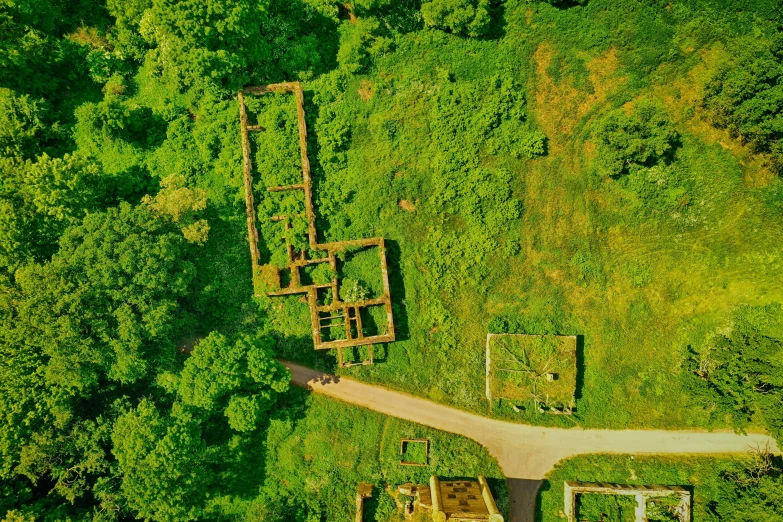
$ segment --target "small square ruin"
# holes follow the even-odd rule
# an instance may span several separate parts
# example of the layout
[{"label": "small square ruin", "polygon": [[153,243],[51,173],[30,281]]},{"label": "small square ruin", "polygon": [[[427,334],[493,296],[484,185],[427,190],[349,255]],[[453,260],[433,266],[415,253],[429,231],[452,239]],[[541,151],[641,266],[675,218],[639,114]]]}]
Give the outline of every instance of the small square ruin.
[{"label": "small square ruin", "polygon": [[514,405],[526,402],[532,402],[535,409],[541,412],[556,414],[571,414],[575,406],[575,398],[577,371],[577,336],[514,334],[488,334],[486,344],[486,395],[491,404],[496,400],[506,399]]},{"label": "small square ruin", "polygon": [[[402,438],[400,444],[400,465],[407,466],[427,466],[429,463],[429,439],[414,439]],[[407,455],[412,447],[418,447],[423,450],[423,456],[420,461],[412,459]]]}]

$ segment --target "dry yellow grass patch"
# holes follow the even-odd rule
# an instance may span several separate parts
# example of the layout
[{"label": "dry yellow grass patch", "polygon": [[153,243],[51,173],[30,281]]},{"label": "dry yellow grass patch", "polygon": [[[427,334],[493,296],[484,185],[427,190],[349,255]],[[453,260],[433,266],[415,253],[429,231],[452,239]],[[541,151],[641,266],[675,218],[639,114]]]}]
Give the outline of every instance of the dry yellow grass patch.
[{"label": "dry yellow grass patch", "polygon": [[401,209],[406,211],[409,212],[414,212],[416,209],[416,205],[410,201],[408,200],[403,199],[398,201],[398,205]]},{"label": "dry yellow grass patch", "polygon": [[360,87],[357,91],[362,101],[367,101],[373,97],[374,93],[374,87],[371,81],[367,80],[361,80]]},{"label": "dry yellow grass patch", "polygon": [[615,77],[619,66],[616,50],[611,49],[586,63],[593,89],[592,93],[578,89],[565,80],[557,85],[547,71],[555,52],[551,44],[545,43],[538,47],[533,56],[536,66],[536,79],[534,87],[535,97],[535,106],[533,114],[549,138],[550,146],[550,153],[555,153],[567,140],[580,120],[599,103],[604,102],[610,94],[626,81],[624,77]]},{"label": "dry yellow grass patch", "polygon": [[585,64],[589,72],[589,77],[593,86],[595,101],[602,102],[606,100],[608,96],[617,90],[619,86],[625,83],[627,79],[616,74],[620,67],[620,65],[615,48],[611,48],[606,53],[597,56]]}]

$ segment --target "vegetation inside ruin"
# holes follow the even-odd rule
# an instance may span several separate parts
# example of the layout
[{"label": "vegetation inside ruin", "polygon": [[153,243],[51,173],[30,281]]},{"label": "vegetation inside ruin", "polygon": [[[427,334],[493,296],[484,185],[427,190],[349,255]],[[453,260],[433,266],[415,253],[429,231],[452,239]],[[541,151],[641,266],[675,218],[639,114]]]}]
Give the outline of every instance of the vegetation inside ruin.
[{"label": "vegetation inside ruin", "polygon": [[[681,457],[609,455],[588,455],[571,458],[560,463],[549,473],[539,492],[538,520],[563,520],[564,481],[597,482],[636,485],[676,485],[690,489],[692,494],[692,521],[715,522],[727,520],[777,520],[783,517],[783,460],[761,451],[741,458],[722,456],[687,456]],[[606,521],[634,520],[635,497],[589,494],[577,496],[579,520]],[[649,521],[662,521],[679,520],[671,511],[679,502],[677,495],[669,497],[647,498],[646,507]]]},{"label": "vegetation inside ruin", "polygon": [[603,495],[597,494],[583,494],[577,496],[576,516],[578,520],[592,522],[634,522],[636,519],[636,512],[637,502],[634,496]]},{"label": "vegetation inside ruin", "polygon": [[[472,411],[528,423],[609,428],[765,428],[781,440],[783,381],[782,183],[783,15],[778,0],[505,0],[208,0],[2,0],[0,8],[0,516],[9,521],[230,520],[342,521],[349,517],[357,480],[396,483],[428,477],[486,474],[503,510],[508,496],[494,460],[474,443],[292,390],[279,356]],[[398,342],[376,348],[374,366],[337,369],[334,353],[313,352],[308,306],[300,298],[254,298],[246,227],[237,91],[242,85],[303,81],[319,240],[330,241],[385,237]],[[592,457],[563,464],[542,494],[542,513],[554,514],[563,476],[651,482],[694,484],[697,520],[740,520],[754,508],[771,520],[781,516],[779,461],[759,475],[740,461],[651,459]],[[576,409],[570,417],[506,408],[490,411],[483,392],[486,332],[578,335]],[[283,225],[265,218],[283,213],[300,218],[304,210],[295,193],[265,193],[269,185],[296,182],[301,165],[291,96],[266,95],[250,102],[251,118],[265,129],[252,135],[261,254],[282,267]],[[341,259],[347,300],[374,294],[380,285],[371,248]],[[430,438],[431,467],[399,467],[399,438]],[[395,500],[378,490],[375,521],[396,518]],[[304,250],[304,219],[292,219],[289,240]],[[361,321],[369,329],[384,324],[383,308],[372,308]],[[326,281],[333,275],[323,270],[307,276]]]}]

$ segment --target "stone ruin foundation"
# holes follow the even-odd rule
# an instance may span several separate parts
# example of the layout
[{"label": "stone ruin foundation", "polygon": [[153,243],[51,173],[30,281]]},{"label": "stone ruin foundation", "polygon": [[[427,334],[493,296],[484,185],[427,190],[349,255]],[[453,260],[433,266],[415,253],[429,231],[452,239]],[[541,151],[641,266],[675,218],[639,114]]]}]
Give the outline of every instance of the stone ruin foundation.
[{"label": "stone ruin foundation", "polygon": [[[385,239],[380,237],[325,243],[318,243],[312,194],[312,181],[307,150],[307,132],[305,119],[303,90],[299,81],[247,87],[238,92],[243,159],[243,180],[246,205],[248,236],[256,296],[262,292],[271,297],[305,294],[310,315],[315,350],[337,349],[340,367],[373,364],[373,345],[395,341],[395,332],[387,264]],[[302,170],[302,182],[293,185],[268,187],[269,192],[297,191],[303,194],[309,251],[322,253],[317,257],[309,258],[307,252],[297,251],[286,237],[287,264],[283,268],[270,264],[261,264],[258,243],[259,239],[253,192],[253,171],[249,133],[263,131],[262,126],[249,124],[244,95],[261,95],[274,92],[290,92],[295,96]],[[340,299],[340,280],[337,273],[337,256],[345,252],[364,248],[376,248],[382,277],[383,292],[379,297],[351,302],[346,302]],[[334,275],[329,284],[302,284],[301,271],[310,266],[328,263]],[[362,312],[372,307],[384,307],[386,321],[377,334],[365,335],[362,320]],[[342,349],[367,345],[368,358],[360,363],[349,363],[344,361]],[[291,229],[291,216],[280,215],[269,217],[273,221],[280,222],[285,232]],[[332,302],[319,304],[319,292],[331,290]],[[287,271],[289,282],[283,285],[281,271]]]},{"label": "stone ruin foundation", "polygon": [[635,518],[636,522],[647,522],[646,510],[647,500],[651,498],[678,495],[679,503],[675,512],[681,522],[691,522],[691,492],[679,486],[651,485],[630,485],[606,483],[572,482],[567,480],[564,484],[564,510],[569,522],[577,522],[577,496],[584,494],[593,494],[635,496],[637,503]]}]

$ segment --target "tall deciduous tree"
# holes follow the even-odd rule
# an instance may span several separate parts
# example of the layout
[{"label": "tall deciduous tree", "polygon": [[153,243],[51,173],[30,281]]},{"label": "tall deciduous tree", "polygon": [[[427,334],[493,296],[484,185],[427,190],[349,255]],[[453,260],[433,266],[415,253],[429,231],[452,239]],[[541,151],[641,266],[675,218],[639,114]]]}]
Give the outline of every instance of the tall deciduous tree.
[{"label": "tall deciduous tree", "polygon": [[719,127],[726,128],[735,136],[750,144],[756,151],[770,154],[774,167],[783,172],[783,33],[779,32],[771,38],[754,37],[734,43],[730,58],[721,64],[705,84],[703,97],[701,102],[712,122]]},{"label": "tall deciduous tree", "polygon": [[179,404],[175,404],[170,415],[162,415],[151,401],[143,399],[136,408],[122,415],[117,419],[112,434],[113,452],[117,459],[122,477],[120,489],[123,502],[143,519],[163,522],[193,520],[200,519],[207,491],[205,487],[209,480],[209,453],[201,435],[201,428]]},{"label": "tall deciduous tree", "polygon": [[708,508],[707,519],[712,522],[728,520],[735,522],[778,522],[783,520],[783,463],[779,457],[775,457],[763,449],[755,455],[753,461],[740,470],[724,472],[722,481],[719,485],[722,502]]},{"label": "tall deciduous tree", "polygon": [[172,338],[180,315],[179,299],[185,295],[194,276],[193,264],[187,259],[186,243],[176,229],[157,218],[145,207],[123,204],[104,213],[89,214],[81,225],[67,231],[60,242],[60,250],[50,263],[40,266],[34,265],[18,271],[18,280],[25,298],[19,312],[36,331],[36,340],[48,357],[47,379],[65,387],[90,388],[103,378],[123,383],[130,383],[147,376],[153,368],[164,367],[172,360],[174,349]]},{"label": "tall deciduous tree", "polygon": [[100,512],[112,513],[118,504],[113,480],[117,472],[109,452],[112,444],[110,435],[114,419],[129,408],[126,397],[138,394],[158,371],[171,367],[176,353],[174,339],[183,316],[181,300],[187,293],[195,271],[189,259],[191,247],[174,225],[155,216],[146,206],[124,204],[103,213],[89,213],[80,224],[67,229],[60,242],[60,247],[49,262],[27,265],[16,272],[16,285],[3,287],[0,297],[0,354],[6,364],[0,365],[0,480],[13,480],[21,473],[33,484],[47,484],[47,493],[35,492],[43,500],[63,499],[83,506],[84,498],[105,506]]},{"label": "tall deciduous tree", "polygon": [[277,395],[288,388],[290,377],[288,371],[271,356],[274,342],[271,338],[258,338],[242,336],[233,341],[214,331],[200,342],[194,349],[175,385],[176,392],[184,404],[212,412],[221,412],[227,417],[230,427],[237,431],[250,431],[257,427],[262,415],[272,407]]}]

